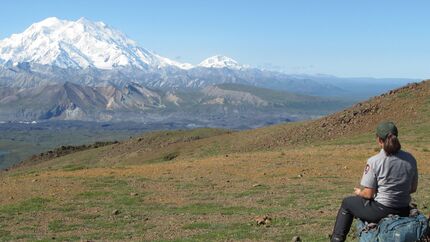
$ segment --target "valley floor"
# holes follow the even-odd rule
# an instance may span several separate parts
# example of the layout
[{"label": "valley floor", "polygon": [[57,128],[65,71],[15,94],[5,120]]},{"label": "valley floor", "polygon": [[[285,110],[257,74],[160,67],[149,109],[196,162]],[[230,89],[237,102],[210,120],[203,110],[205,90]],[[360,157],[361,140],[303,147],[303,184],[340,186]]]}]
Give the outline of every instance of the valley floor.
[{"label": "valley floor", "polygon": [[[228,153],[201,159],[182,159],[160,162],[152,162],[139,165],[115,165],[110,168],[102,166],[90,168],[71,164],[61,167],[47,166],[42,169],[24,169],[0,174],[0,240],[96,240],[205,241],[211,240],[220,241],[232,240],[287,241],[298,234],[304,241],[327,241],[333,225],[336,212],[343,197],[352,194],[353,188],[358,184],[366,159],[377,152],[376,146],[369,142],[358,142],[354,144],[326,143],[317,145],[285,147],[278,150],[247,153]],[[428,147],[406,146],[406,150],[413,152],[419,162],[420,179],[419,190],[413,197],[423,212],[430,214],[430,164]],[[254,218],[266,215],[273,219],[270,224],[258,226]],[[86,151],[89,157],[91,151]]]}]

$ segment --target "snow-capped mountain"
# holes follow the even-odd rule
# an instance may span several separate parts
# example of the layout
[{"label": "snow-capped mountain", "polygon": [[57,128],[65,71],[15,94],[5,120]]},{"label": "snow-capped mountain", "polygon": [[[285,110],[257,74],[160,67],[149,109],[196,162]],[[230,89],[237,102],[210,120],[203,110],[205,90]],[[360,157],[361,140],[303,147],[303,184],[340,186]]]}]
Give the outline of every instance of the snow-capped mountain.
[{"label": "snow-capped mountain", "polygon": [[[83,18],[76,21],[63,20],[51,17],[33,24],[23,32],[0,41],[0,86],[27,88],[37,87],[43,85],[70,82],[93,87],[107,84],[111,84],[121,88],[131,82],[138,83],[151,88],[197,88],[224,83],[237,83],[265,87],[272,87],[274,83],[281,83],[291,91],[301,91],[309,88],[309,82],[303,85],[301,80],[292,80],[287,76],[281,73],[269,72],[247,67],[228,57],[219,55],[208,58],[196,66],[186,63],[180,63],[159,55],[142,47],[119,31],[101,22],[93,22]],[[315,83],[316,90],[321,90],[321,85]],[[312,95],[313,91],[304,93]]]},{"label": "snow-capped mountain", "polygon": [[215,55],[202,61],[198,66],[202,67],[211,68],[222,68],[237,69],[241,69],[246,67],[244,66],[239,64],[238,62],[231,58],[224,56],[219,55]]},{"label": "snow-capped mountain", "polygon": [[113,69],[117,67],[131,67],[141,69],[160,68],[170,66],[174,66],[183,69],[188,69],[194,67],[190,64],[184,63],[180,63],[158,55],[141,47],[134,41],[128,38],[122,33],[101,22],[93,22],[83,18],[76,21],[61,20],[55,17],[51,17],[39,22],[33,24],[22,33],[13,35],[9,38],[0,41],[0,59],[4,63],[18,63],[27,62],[45,65],[52,65],[63,68],[84,68]]},{"label": "snow-capped mountain", "polygon": [[[229,57],[218,55],[209,58],[194,66],[190,64],[177,62],[157,54],[140,46],[121,32],[101,22],[93,22],[83,18],[75,21],[63,20],[51,17],[30,26],[22,33],[14,34],[8,38],[0,40],[0,87],[25,88],[35,88],[48,85],[60,85],[68,82],[94,88],[106,85],[112,85],[120,89],[131,83],[136,83],[145,87],[157,89],[198,89],[224,83],[234,83],[287,91],[308,95],[327,96],[351,96],[339,83],[343,83],[343,79],[333,85],[325,78],[310,76],[294,76],[283,73],[252,68],[241,64]],[[353,90],[361,90],[355,86]]]}]

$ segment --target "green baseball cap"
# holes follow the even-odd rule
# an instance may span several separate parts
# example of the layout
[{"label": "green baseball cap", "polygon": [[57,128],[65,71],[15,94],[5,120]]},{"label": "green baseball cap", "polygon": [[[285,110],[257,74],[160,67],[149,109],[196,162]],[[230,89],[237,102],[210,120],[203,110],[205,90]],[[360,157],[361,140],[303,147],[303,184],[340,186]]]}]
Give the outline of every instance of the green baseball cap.
[{"label": "green baseball cap", "polygon": [[386,139],[389,133],[394,134],[392,135],[398,136],[398,130],[394,123],[392,122],[382,122],[377,126],[376,131],[377,136],[382,139]]}]

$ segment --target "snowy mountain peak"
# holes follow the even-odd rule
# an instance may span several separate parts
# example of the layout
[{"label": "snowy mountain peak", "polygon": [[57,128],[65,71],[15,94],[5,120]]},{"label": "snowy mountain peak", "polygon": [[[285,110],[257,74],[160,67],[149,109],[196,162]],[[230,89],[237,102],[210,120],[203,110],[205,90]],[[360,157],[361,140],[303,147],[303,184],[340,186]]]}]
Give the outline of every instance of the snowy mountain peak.
[{"label": "snowy mountain peak", "polygon": [[45,19],[37,23],[36,23],[32,25],[39,26],[54,26],[62,23],[65,22],[61,20],[56,17],[49,17]]},{"label": "snowy mountain peak", "polygon": [[[92,24],[92,21],[89,20],[84,17],[80,17],[82,18],[79,18],[76,22],[88,24]],[[97,22],[100,23],[104,23],[102,22]]]},{"label": "snowy mountain peak", "polygon": [[0,63],[4,63],[8,62],[17,63],[27,62],[48,65],[58,66],[64,68],[84,68],[93,67],[101,69],[112,69],[116,67],[132,67],[140,69],[158,68],[172,66],[183,69],[188,69],[193,67],[189,64],[176,62],[167,58],[158,55],[152,52],[138,46],[136,42],[128,38],[122,33],[101,22],[93,22],[85,18],[81,18],[76,21],[61,20],[55,17],[50,17],[37,23],[33,24],[22,33],[13,35],[10,37],[0,41]]},{"label": "snowy mountain peak", "polygon": [[224,68],[237,69],[241,69],[245,67],[245,66],[240,65],[238,62],[231,58],[224,56],[220,55],[217,55],[210,57],[201,62],[198,66],[202,67],[211,68]]}]

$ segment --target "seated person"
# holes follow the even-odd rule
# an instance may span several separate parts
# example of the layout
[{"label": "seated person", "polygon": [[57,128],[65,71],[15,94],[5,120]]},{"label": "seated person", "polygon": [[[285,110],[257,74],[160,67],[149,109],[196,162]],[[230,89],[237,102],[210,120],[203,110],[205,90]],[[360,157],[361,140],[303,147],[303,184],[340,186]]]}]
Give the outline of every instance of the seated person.
[{"label": "seated person", "polygon": [[378,154],[370,158],[366,164],[361,182],[363,189],[357,188],[354,189],[355,196],[347,197],[343,199],[342,204],[338,212],[332,236],[330,241],[345,241],[347,235],[350,229],[354,217],[359,218],[364,221],[377,223],[383,218],[390,214],[402,216],[409,216],[409,204],[411,200],[410,194],[417,190],[418,180],[417,164],[415,158],[409,153],[402,150],[398,137],[398,128],[391,122],[384,122],[379,124],[376,130],[376,141],[382,149]]}]

